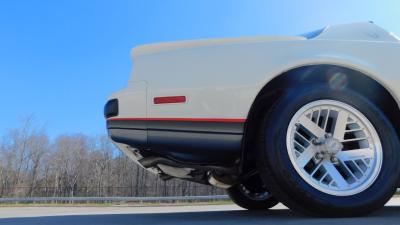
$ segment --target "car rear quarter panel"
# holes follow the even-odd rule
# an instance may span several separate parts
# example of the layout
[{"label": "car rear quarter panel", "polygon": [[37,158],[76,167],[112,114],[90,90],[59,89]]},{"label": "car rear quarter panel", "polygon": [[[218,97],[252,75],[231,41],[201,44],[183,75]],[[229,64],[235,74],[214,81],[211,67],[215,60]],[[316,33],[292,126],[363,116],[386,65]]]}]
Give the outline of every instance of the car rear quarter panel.
[{"label": "car rear quarter panel", "polygon": [[[260,91],[268,81],[288,70],[306,65],[323,64],[339,65],[360,71],[380,82],[393,96],[399,103],[400,81],[398,74],[400,53],[400,45],[396,43],[365,41],[297,40],[299,41],[277,41],[260,43],[240,44],[223,44],[215,46],[208,46],[197,48],[187,48],[173,51],[143,55],[135,58],[135,67],[131,80],[145,80],[147,84],[147,117],[198,118],[246,118],[252,103]],[[184,95],[187,99],[186,103],[172,104],[153,104],[153,98],[161,96],[178,96]]]}]

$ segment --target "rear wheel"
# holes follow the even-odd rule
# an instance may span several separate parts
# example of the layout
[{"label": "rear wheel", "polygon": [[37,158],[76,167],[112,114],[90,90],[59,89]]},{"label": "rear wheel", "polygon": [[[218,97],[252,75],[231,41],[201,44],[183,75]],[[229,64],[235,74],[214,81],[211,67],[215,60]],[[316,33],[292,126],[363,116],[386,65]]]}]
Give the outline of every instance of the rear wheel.
[{"label": "rear wheel", "polygon": [[398,147],[399,143],[398,137],[393,127],[381,110],[366,98],[350,90],[333,90],[323,85],[311,85],[306,87],[298,87],[290,90],[280,98],[267,114],[264,120],[264,126],[260,134],[258,152],[258,164],[261,175],[268,188],[279,200],[290,208],[299,212],[323,216],[337,217],[356,216],[366,214],[382,207],[395,192],[400,172]]},{"label": "rear wheel", "polygon": [[253,177],[246,181],[240,184],[235,185],[227,190],[228,194],[234,203],[243,208],[250,210],[265,210],[271,208],[279,203],[270,193],[265,187],[258,175]]}]

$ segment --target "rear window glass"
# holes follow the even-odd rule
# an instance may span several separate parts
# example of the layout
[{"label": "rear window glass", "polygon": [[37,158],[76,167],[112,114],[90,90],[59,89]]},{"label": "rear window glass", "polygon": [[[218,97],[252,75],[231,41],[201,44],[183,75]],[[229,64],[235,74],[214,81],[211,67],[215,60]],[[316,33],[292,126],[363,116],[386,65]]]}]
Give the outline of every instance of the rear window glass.
[{"label": "rear window glass", "polygon": [[312,39],[320,35],[324,30],[324,28],[320,29],[313,31],[303,34],[299,35],[308,39]]},{"label": "rear window glass", "polygon": [[400,41],[400,37],[398,36],[394,33],[390,33],[390,35],[399,41]]}]

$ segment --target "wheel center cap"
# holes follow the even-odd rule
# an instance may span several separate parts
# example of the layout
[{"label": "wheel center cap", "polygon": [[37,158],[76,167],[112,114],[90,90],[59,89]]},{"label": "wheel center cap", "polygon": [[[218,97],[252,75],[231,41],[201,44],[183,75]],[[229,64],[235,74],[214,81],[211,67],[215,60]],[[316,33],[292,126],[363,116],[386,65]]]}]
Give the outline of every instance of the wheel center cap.
[{"label": "wheel center cap", "polygon": [[332,137],[325,137],[321,138],[318,138],[315,145],[316,147],[316,151],[325,155],[334,155],[341,151],[343,148],[343,144],[338,140]]},{"label": "wheel center cap", "polygon": [[328,138],[326,139],[325,140],[325,146],[326,152],[332,155],[334,155],[341,151],[343,147],[343,144],[341,142],[334,138]]}]

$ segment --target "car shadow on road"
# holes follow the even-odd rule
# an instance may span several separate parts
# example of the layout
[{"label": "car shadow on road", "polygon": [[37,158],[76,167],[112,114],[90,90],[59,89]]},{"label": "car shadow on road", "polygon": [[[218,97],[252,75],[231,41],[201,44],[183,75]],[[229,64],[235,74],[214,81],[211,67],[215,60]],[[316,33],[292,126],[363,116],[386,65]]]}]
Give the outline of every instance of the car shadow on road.
[{"label": "car shadow on road", "polygon": [[144,213],[91,215],[54,216],[19,218],[14,218],[0,219],[0,224],[9,225],[46,225],[50,224],[61,225],[109,225],[138,224],[151,225],[160,224],[167,225],[171,224],[194,225],[218,225],[256,224],[264,225],[275,224],[284,225],[288,224],[305,225],[312,225],[316,224],[331,225],[337,224],[344,225],[348,224],[355,225],[375,225],[379,224],[392,225],[400,225],[400,207],[388,206],[377,212],[368,216],[357,218],[315,218],[302,216],[285,209],[265,211],[223,211],[201,212],[154,213]]}]

